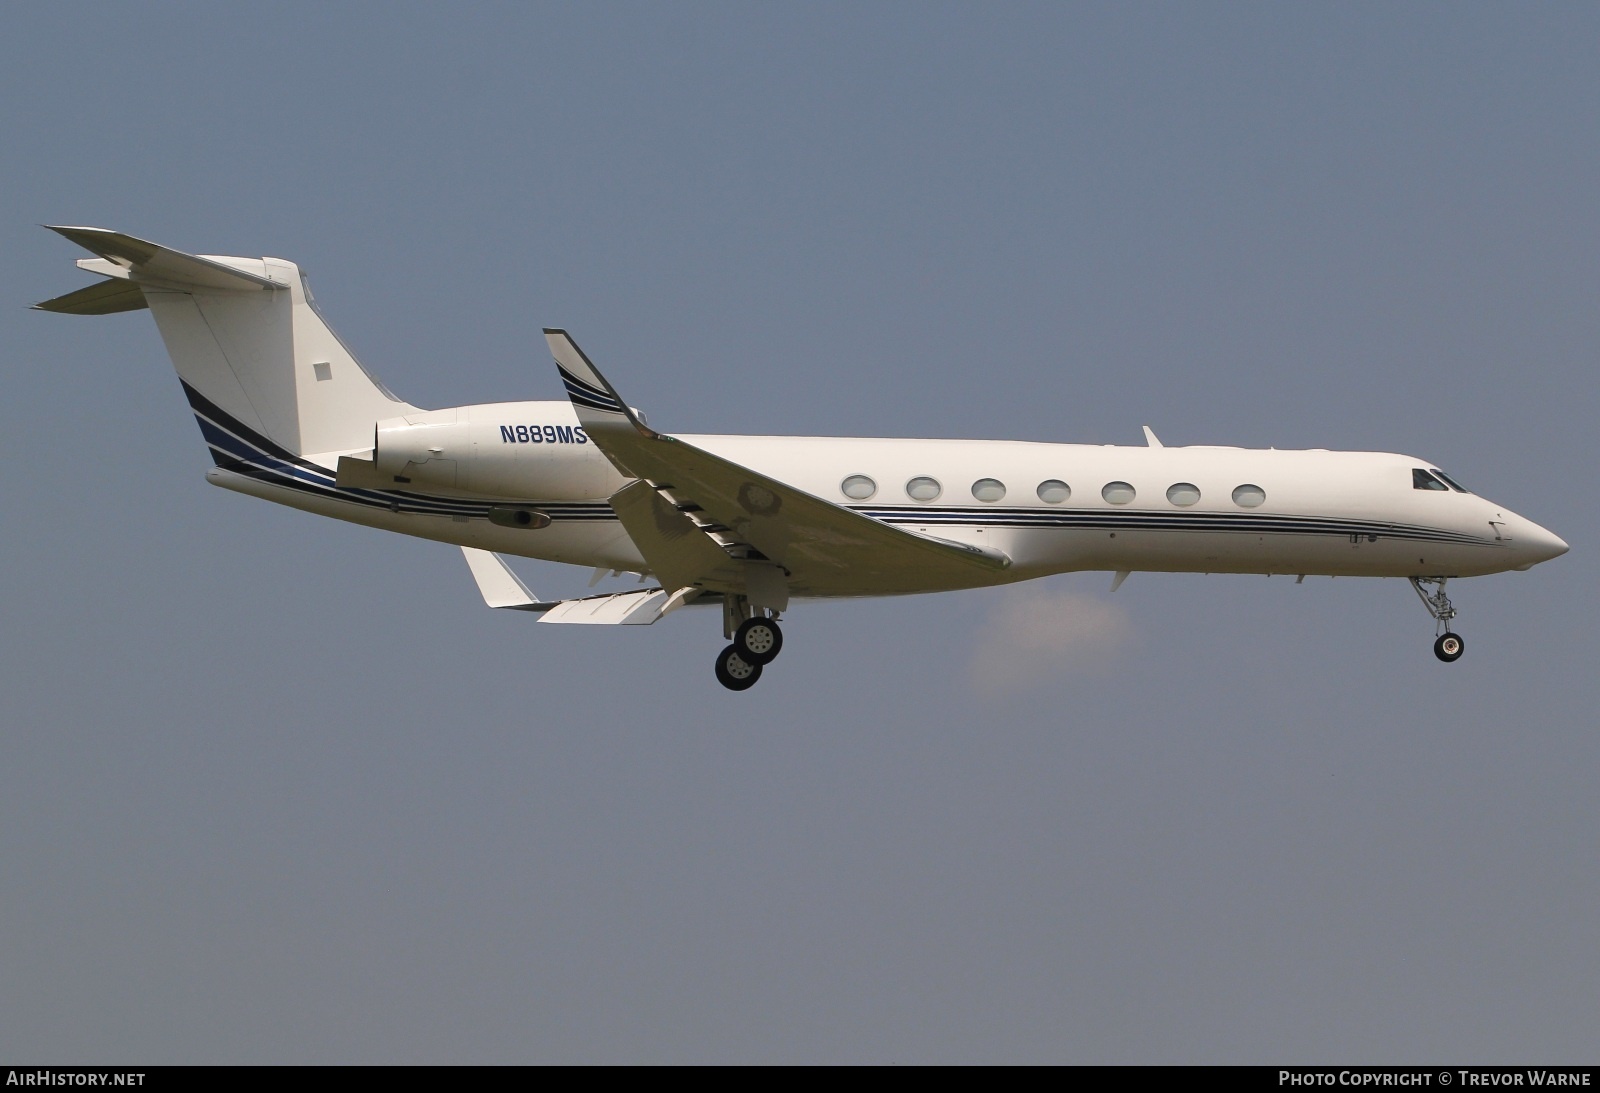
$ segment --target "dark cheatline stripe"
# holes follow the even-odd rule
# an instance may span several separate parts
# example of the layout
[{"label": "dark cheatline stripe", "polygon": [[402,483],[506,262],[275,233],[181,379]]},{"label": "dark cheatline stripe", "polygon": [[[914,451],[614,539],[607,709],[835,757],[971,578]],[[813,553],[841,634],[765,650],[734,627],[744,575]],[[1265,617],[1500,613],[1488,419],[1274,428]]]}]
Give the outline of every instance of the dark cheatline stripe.
[{"label": "dark cheatline stripe", "polygon": [[191,407],[197,415],[208,419],[220,427],[226,429],[237,437],[263,454],[278,460],[310,467],[314,466],[242,423],[212,402],[196,389],[180,378],[180,382]]},{"label": "dark cheatline stripe", "polygon": [[855,511],[890,524],[967,525],[1091,530],[1106,529],[1219,532],[1252,534],[1357,535],[1430,542],[1485,543],[1484,537],[1438,528],[1327,517],[1310,517],[1290,515],[1131,511],[1070,510],[883,507],[862,507]]},{"label": "dark cheatline stripe", "polygon": [[[219,467],[308,494],[394,512],[487,518],[490,502],[441,498],[407,491],[357,489],[337,486],[333,472],[291,453],[215,405],[185,382],[184,388],[203,435]],[[583,521],[614,520],[615,515],[607,502],[548,502],[532,500],[523,503],[539,508],[554,519]]]},{"label": "dark cheatline stripe", "polygon": [[306,491],[372,507],[393,509],[398,502],[404,510],[444,515],[485,516],[489,507],[486,503],[465,502],[395,491],[359,490],[338,487],[332,474],[325,469],[296,457],[286,460],[252,446],[229,430],[197,412],[196,417],[203,435],[212,449],[214,460],[221,467]]},{"label": "dark cheatline stripe", "polygon": [[558,370],[570,398],[573,402],[583,406],[608,412],[623,413],[623,408],[620,402],[608,392],[591,384],[586,383],[565,369],[558,366]]}]

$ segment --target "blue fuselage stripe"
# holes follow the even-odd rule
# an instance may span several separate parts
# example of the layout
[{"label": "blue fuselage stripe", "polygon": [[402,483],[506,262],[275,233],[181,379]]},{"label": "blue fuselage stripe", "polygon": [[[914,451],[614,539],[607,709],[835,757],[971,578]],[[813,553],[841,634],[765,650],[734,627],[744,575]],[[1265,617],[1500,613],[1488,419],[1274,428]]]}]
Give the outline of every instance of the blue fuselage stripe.
[{"label": "blue fuselage stripe", "polygon": [[[1000,527],[1071,530],[1136,530],[1272,535],[1361,536],[1424,542],[1486,544],[1486,538],[1448,529],[1354,519],[1272,514],[1094,510],[1050,508],[984,507],[851,506],[856,513],[893,525]],[[487,519],[491,502],[438,497],[406,491],[339,487],[332,472],[293,454],[221,410],[188,384],[183,384],[202,433],[218,465],[290,489],[366,507],[407,513]],[[617,519],[608,501],[527,501],[520,503],[536,507],[556,520],[590,522]],[[588,394],[596,390],[564,372],[562,377]],[[620,405],[600,391],[607,404],[594,407],[614,411]]]}]

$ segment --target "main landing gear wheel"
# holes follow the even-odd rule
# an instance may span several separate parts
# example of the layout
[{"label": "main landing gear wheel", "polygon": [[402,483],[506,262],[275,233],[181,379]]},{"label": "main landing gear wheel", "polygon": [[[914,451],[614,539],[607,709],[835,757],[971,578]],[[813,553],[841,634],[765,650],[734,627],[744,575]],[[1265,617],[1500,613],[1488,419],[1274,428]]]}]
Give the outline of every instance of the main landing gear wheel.
[{"label": "main landing gear wheel", "polygon": [[1453,662],[1460,658],[1464,650],[1464,640],[1458,635],[1447,631],[1437,639],[1434,645],[1434,653],[1439,660],[1448,663]]},{"label": "main landing gear wheel", "polygon": [[783,636],[776,620],[761,616],[755,616],[742,621],[733,635],[733,647],[744,660],[759,666],[769,663],[777,657],[782,648]]},{"label": "main landing gear wheel", "polygon": [[762,664],[749,662],[742,655],[737,645],[730,645],[719,653],[715,665],[715,674],[719,683],[729,690],[740,691],[748,689],[758,681],[762,673]]}]

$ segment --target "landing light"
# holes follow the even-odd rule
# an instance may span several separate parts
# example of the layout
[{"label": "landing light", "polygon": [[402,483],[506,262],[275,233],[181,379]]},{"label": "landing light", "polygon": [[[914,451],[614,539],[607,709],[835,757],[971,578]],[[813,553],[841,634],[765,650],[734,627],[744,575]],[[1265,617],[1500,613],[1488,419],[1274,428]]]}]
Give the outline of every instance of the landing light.
[{"label": "landing light", "polygon": [[552,518],[547,514],[536,509],[518,506],[494,506],[489,509],[488,516],[490,522],[498,526],[519,529],[541,529],[549,526]]}]

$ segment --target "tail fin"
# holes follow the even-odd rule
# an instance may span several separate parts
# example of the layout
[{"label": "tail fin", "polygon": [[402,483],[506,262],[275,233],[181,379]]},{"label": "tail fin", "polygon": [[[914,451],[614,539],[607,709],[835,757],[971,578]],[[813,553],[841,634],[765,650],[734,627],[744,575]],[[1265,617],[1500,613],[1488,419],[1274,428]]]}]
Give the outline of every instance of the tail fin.
[{"label": "tail fin", "polygon": [[36,305],[38,309],[73,314],[106,314],[149,307],[196,413],[232,419],[212,423],[233,432],[239,425],[298,457],[370,449],[376,421],[416,410],[389,393],[365,370],[320,317],[299,267],[281,259],[190,255],[105,229],[55,226],[52,230],[100,257],[79,261],[80,267],[113,279]]}]

